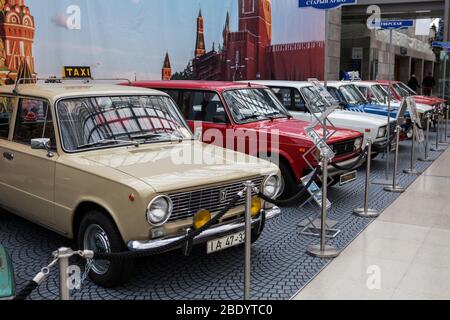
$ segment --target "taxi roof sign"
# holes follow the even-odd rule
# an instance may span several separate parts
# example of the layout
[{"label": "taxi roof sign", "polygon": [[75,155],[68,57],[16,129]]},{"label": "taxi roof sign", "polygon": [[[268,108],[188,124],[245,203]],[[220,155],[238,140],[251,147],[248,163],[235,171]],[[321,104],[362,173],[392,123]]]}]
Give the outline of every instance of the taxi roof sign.
[{"label": "taxi roof sign", "polygon": [[88,66],[64,66],[63,69],[63,78],[66,79],[92,79],[91,68]]}]

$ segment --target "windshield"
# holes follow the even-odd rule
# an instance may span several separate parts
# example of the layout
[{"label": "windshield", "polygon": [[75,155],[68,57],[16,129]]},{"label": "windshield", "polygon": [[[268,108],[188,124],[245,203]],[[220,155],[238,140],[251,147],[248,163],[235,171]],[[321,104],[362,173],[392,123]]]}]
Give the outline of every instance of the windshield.
[{"label": "windshield", "polygon": [[387,92],[390,92],[392,101],[393,100],[398,100],[396,92],[397,93],[402,97],[404,97],[408,96],[405,92],[401,90],[397,90],[392,87],[391,86],[390,91],[388,85],[383,85],[383,89]]},{"label": "windshield", "polygon": [[[417,93],[413,91],[413,90],[403,83],[397,83],[393,85],[397,90],[398,91],[402,91],[402,96],[404,97],[407,96],[416,95]],[[404,92],[405,95],[403,95]]]},{"label": "windshield", "polygon": [[343,94],[337,88],[333,87],[327,87],[328,92],[341,104],[346,104],[348,103]]},{"label": "windshield", "polygon": [[118,96],[114,97],[93,97],[66,99],[58,102],[56,109],[60,128],[63,147],[68,152],[82,151],[102,147],[109,147],[166,141],[192,139],[192,134],[181,117],[176,106],[170,98],[163,96]]},{"label": "windshield", "polygon": [[371,87],[372,91],[378,102],[383,103],[385,98],[389,97],[388,96],[388,92],[380,85],[375,85]]},{"label": "windshield", "polygon": [[267,89],[238,89],[236,90],[231,90],[225,91],[223,95],[232,115],[233,119],[238,123],[244,123],[253,122],[277,118],[282,118],[291,117],[289,113],[271,90]]},{"label": "windshield", "polygon": [[352,104],[358,104],[365,103],[366,101],[362,95],[354,85],[347,85],[345,86],[341,86],[340,89],[341,92],[347,101]]}]

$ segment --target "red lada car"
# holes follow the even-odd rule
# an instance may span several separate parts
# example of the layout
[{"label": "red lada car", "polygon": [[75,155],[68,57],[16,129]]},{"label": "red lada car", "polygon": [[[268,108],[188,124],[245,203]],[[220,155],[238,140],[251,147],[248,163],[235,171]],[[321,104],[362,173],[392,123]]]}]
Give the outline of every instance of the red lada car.
[{"label": "red lada car", "polygon": [[[435,107],[439,107],[442,103],[446,103],[447,101],[437,97],[433,96],[427,96],[419,95],[405,84],[399,81],[392,81],[392,89],[391,91],[397,100],[402,101],[406,97],[410,96],[414,96],[414,100],[418,103]],[[388,80],[377,80],[376,82],[382,84],[387,89],[389,82]]]},{"label": "red lada car", "polygon": [[[287,198],[297,192],[300,179],[312,171],[304,159],[304,154],[312,147],[313,143],[305,133],[305,129],[310,123],[294,119],[275,96],[271,90],[263,86],[229,82],[189,81],[143,81],[132,83],[133,86],[156,89],[168,93],[177,103],[189,125],[195,133],[196,127],[201,126],[203,142],[243,152],[239,147],[245,144],[245,153],[259,157],[264,157],[278,162],[284,181],[284,191],[281,198]],[[342,166],[348,166],[360,156],[363,138],[361,133],[350,130],[339,130],[328,142],[334,150],[336,156],[333,161]],[[329,172],[332,177],[338,177],[347,172],[338,170],[330,166]],[[312,155],[307,155],[308,163],[318,166]],[[220,132],[221,139],[211,132],[216,133]],[[229,144],[230,136],[234,143]],[[251,149],[250,145],[257,145]]]}]

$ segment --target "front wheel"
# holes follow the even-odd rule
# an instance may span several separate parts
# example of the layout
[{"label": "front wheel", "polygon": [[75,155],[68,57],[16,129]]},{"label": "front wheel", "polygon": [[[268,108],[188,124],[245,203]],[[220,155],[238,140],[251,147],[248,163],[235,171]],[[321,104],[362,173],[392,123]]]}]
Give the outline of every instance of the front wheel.
[{"label": "front wheel", "polygon": [[[82,250],[89,250],[102,253],[123,252],[128,251],[115,224],[109,217],[102,212],[97,210],[91,210],[82,219],[78,232],[78,247]],[[101,260],[95,260],[91,261],[91,269],[89,273],[89,277],[93,282],[102,287],[111,288],[118,286],[129,280],[134,268],[134,259],[128,259],[111,261]]]}]

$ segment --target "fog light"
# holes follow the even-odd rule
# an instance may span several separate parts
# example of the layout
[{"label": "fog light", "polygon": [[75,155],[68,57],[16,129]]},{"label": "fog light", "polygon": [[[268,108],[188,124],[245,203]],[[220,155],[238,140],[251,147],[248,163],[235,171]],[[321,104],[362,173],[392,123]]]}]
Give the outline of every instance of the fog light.
[{"label": "fog light", "polygon": [[261,203],[261,199],[258,197],[254,197],[252,200],[251,211],[251,215],[254,217],[258,216],[260,214],[262,207]]},{"label": "fog light", "polygon": [[202,210],[198,212],[197,212],[194,217],[194,228],[198,230],[208,223],[211,219],[212,218],[211,213],[207,210]]}]

